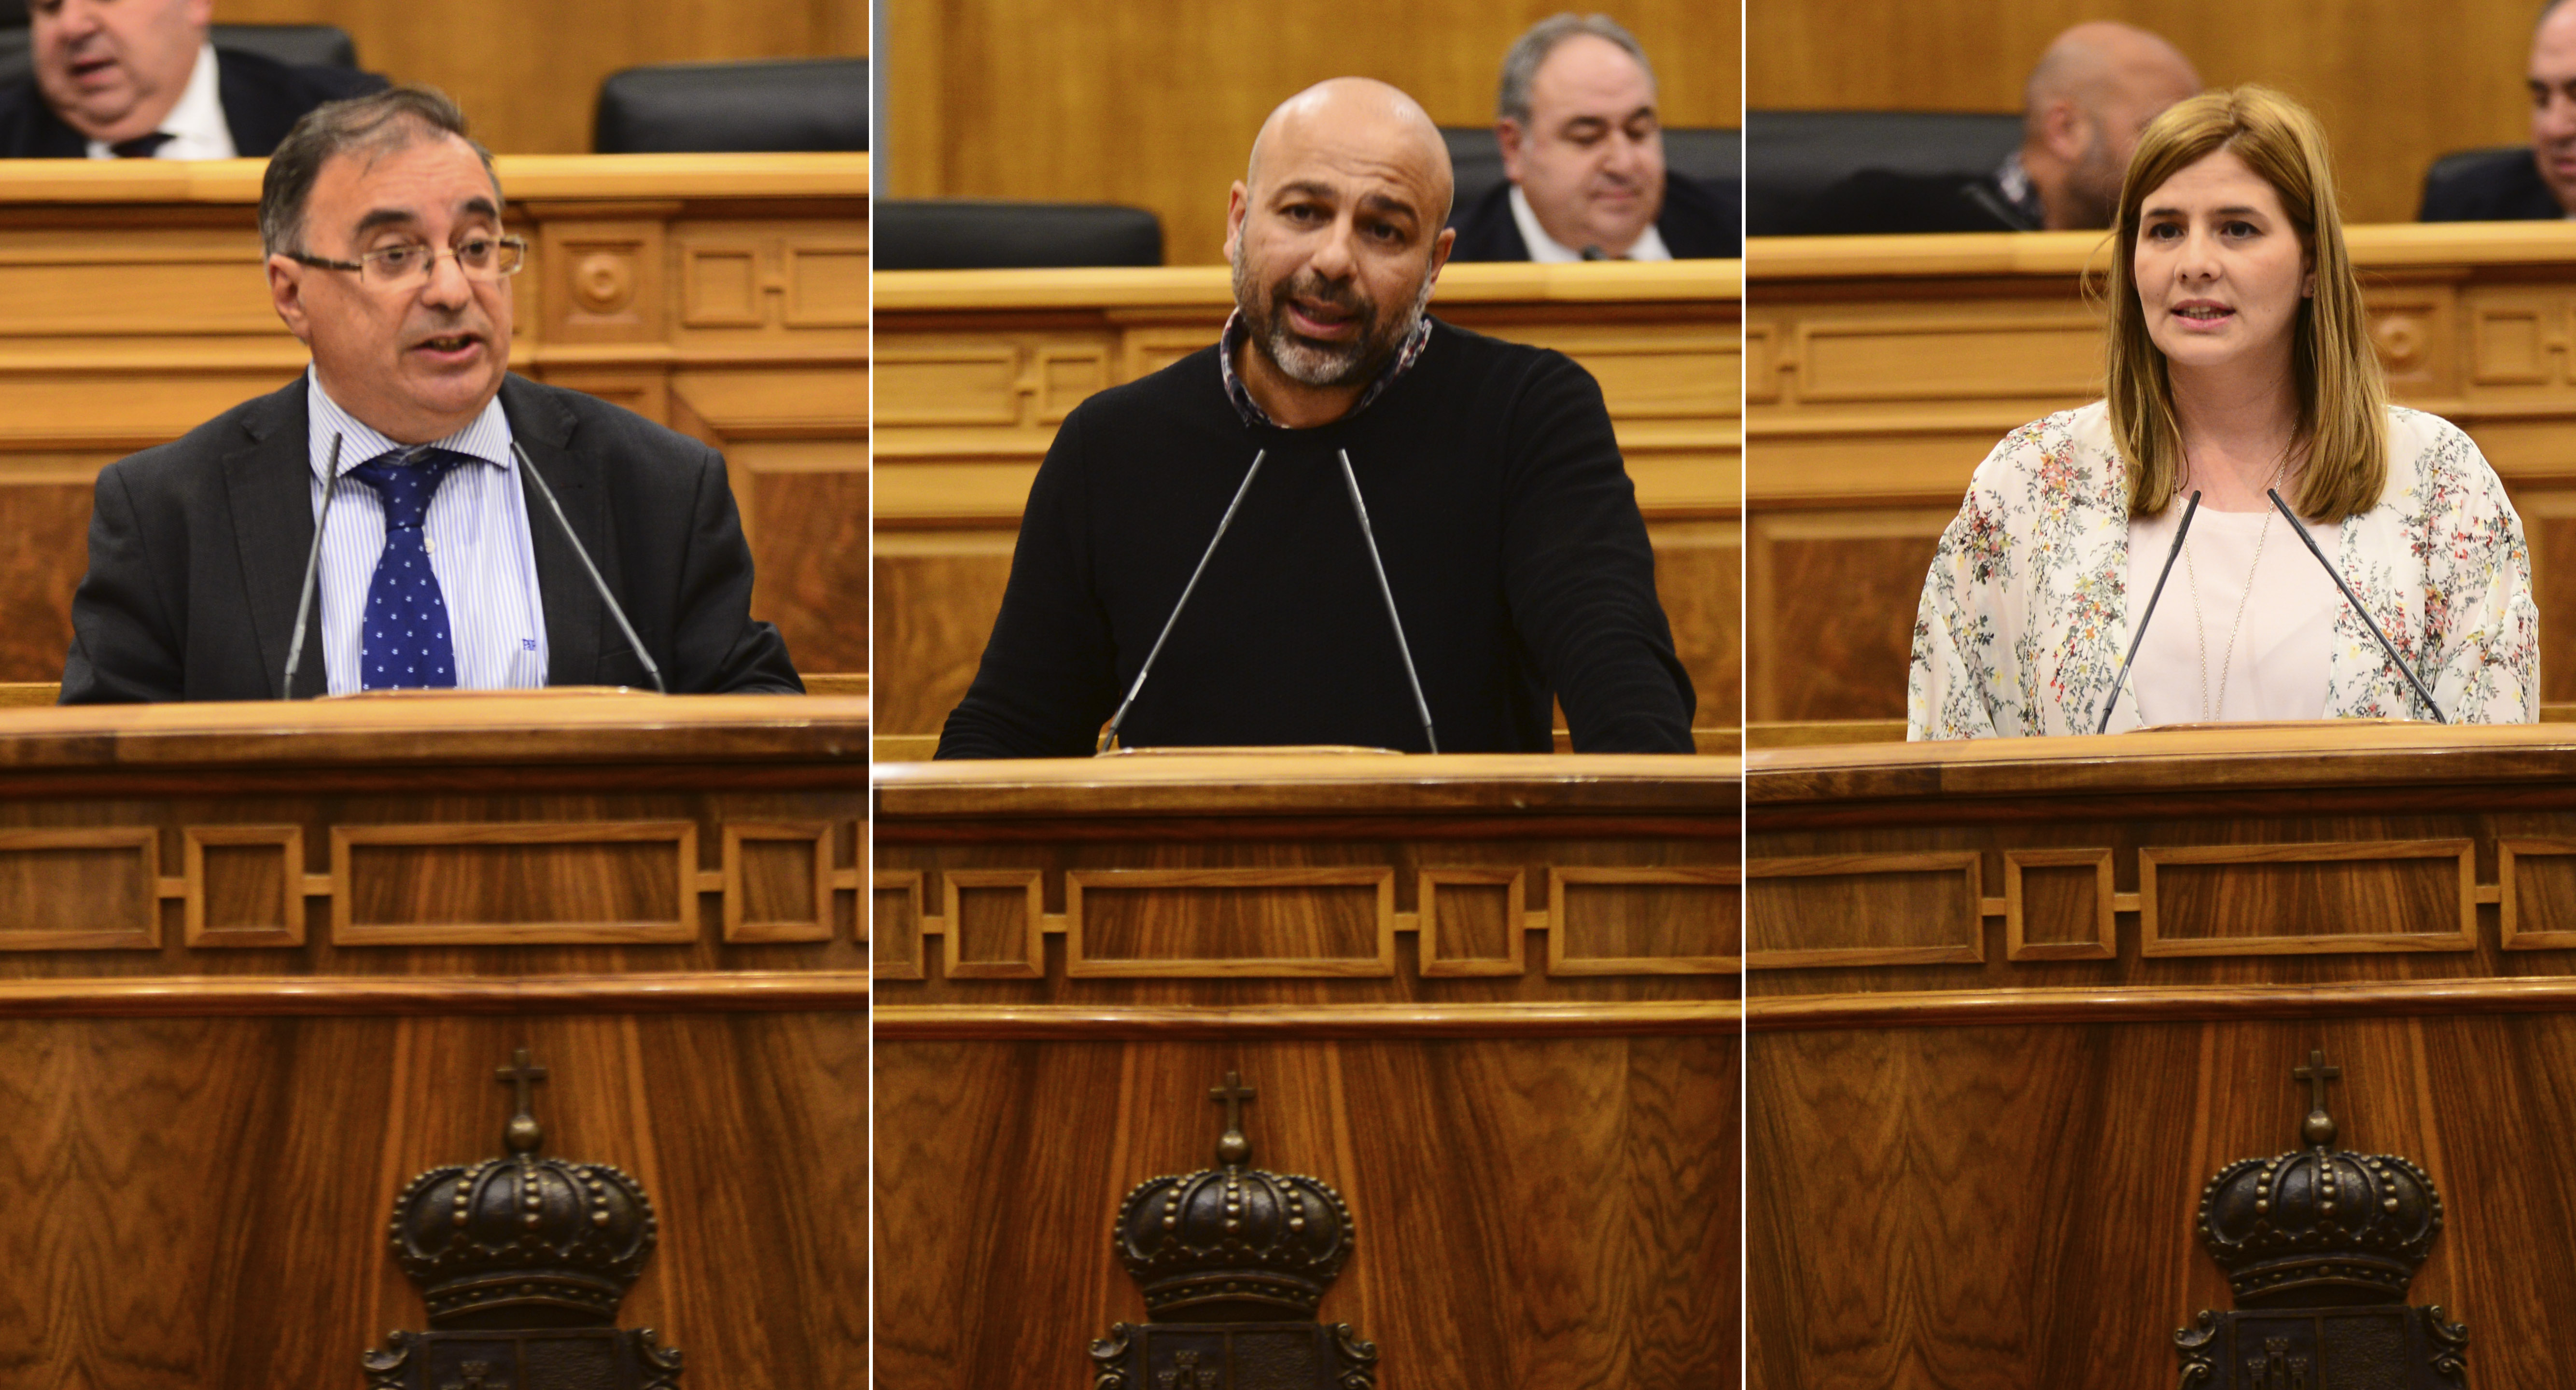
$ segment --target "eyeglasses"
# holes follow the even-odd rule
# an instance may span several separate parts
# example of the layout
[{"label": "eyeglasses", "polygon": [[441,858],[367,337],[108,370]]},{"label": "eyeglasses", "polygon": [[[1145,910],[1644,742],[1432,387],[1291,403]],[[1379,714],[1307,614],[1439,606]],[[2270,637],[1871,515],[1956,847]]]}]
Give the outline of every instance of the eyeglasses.
[{"label": "eyeglasses", "polygon": [[[291,260],[315,267],[358,272],[362,282],[375,289],[398,289],[412,286],[431,277],[438,259],[438,249],[421,243],[394,243],[364,253],[354,262],[329,259],[298,252],[285,253]],[[468,236],[449,250],[463,274],[471,280],[492,282],[517,274],[524,267],[528,242],[517,236]]]}]

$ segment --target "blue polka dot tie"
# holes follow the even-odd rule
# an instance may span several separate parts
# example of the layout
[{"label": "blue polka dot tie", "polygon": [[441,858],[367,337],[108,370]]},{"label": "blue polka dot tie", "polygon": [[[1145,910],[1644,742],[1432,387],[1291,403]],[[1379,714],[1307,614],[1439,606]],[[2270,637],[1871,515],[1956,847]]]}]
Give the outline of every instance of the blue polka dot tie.
[{"label": "blue polka dot tie", "polygon": [[361,689],[427,688],[451,688],[457,685],[452,624],[428,555],[424,525],[430,501],[440,483],[465,457],[424,447],[394,451],[347,470],[347,475],[378,491],[385,515],[385,543],[370,585],[363,626]]}]

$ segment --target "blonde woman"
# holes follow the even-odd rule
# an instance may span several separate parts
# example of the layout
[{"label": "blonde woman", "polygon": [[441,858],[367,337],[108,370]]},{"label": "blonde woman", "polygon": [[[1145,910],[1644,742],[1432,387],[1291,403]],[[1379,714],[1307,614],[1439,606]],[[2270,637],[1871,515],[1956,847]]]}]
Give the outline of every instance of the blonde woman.
[{"label": "blonde woman", "polygon": [[[2467,436],[2441,418],[2389,404],[2340,224],[2324,138],[2310,114],[2276,92],[2252,86],[2194,97],[2166,111],[2143,133],[2124,180],[2109,278],[2108,399],[2015,430],[1978,467],[1959,515],[1943,535],[1919,605],[1908,692],[1910,739],[2087,733],[2152,725],[2345,717],[2528,723],[2538,714],[2537,629],[2523,529],[2496,476]],[[2432,707],[2270,496],[2275,493],[2429,692]],[[2138,616],[2163,583],[2125,683],[2114,689]]]}]

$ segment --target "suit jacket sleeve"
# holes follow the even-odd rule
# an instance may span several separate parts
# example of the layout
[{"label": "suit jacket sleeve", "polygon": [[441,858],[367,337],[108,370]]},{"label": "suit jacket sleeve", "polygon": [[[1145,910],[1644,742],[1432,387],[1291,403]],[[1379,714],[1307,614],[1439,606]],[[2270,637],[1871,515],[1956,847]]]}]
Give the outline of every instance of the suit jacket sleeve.
[{"label": "suit jacket sleeve", "polygon": [[673,693],[803,693],[803,687],[775,625],[749,617],[754,565],[720,456],[706,449],[698,470],[686,551],[681,562],[672,625],[672,665],[665,677]]},{"label": "suit jacket sleeve", "polygon": [[1118,694],[1115,643],[1106,615],[1095,597],[1081,441],[1085,414],[1078,408],[1061,427],[1031,488],[999,614],[971,687],[945,723],[936,756],[942,759],[1083,756],[1093,753],[1099,728],[1113,712]]},{"label": "suit jacket sleeve", "polygon": [[1651,547],[1599,388],[1587,371],[1552,351],[1542,356],[1515,404],[1505,523],[1505,587],[1516,627],[1563,706],[1576,751],[1692,753],[1690,726],[1696,699],[1657,596]]},{"label": "suit jacket sleeve", "polygon": [[73,636],[58,700],[64,704],[179,701],[185,696],[181,637],[148,562],[143,523],[122,467],[111,465],[98,476],[88,540],[88,569],[72,600]]}]

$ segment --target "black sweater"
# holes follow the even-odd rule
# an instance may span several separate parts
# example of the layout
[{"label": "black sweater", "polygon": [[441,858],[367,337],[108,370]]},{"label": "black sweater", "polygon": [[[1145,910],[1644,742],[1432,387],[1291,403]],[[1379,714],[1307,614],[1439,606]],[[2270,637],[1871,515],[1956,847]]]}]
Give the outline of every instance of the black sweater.
[{"label": "black sweater", "polygon": [[1366,409],[1327,426],[1295,431],[1248,425],[1224,393],[1215,347],[1083,402],[1063,423],[1028,497],[1005,599],[974,682],[943,730],[939,757],[1085,756],[1135,676],[1258,450],[1268,456],[1121,729],[1123,745],[1348,744],[1423,751],[1426,743],[1335,451],[1348,450],[1444,752],[1549,750],[1551,692],[1563,703],[1577,750],[1689,753],[1693,695],[1653,588],[1653,555],[1594,380],[1565,356],[1437,325],[1419,360]]}]

